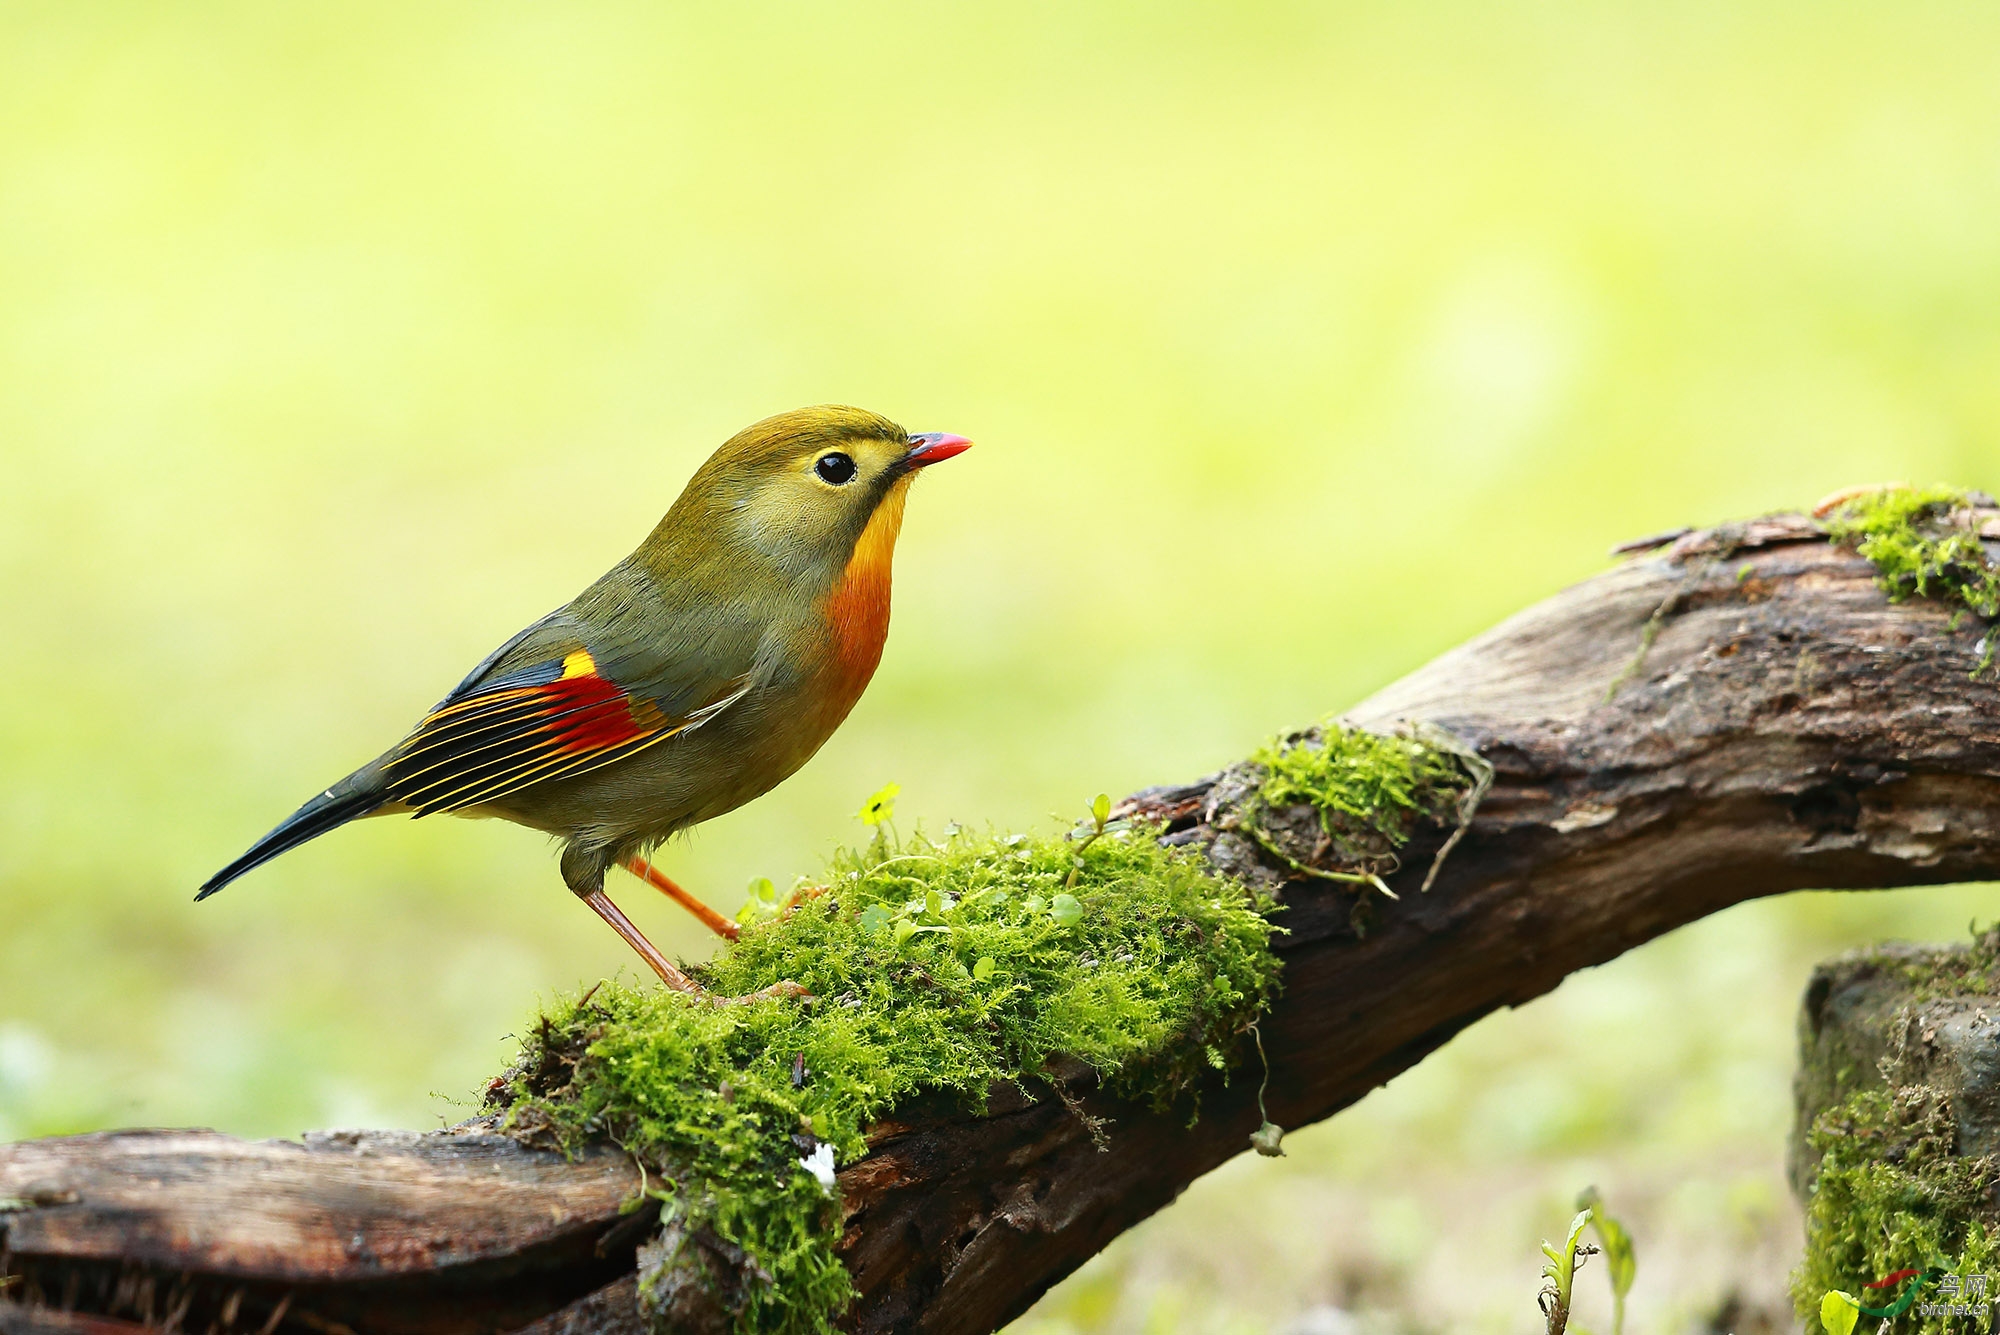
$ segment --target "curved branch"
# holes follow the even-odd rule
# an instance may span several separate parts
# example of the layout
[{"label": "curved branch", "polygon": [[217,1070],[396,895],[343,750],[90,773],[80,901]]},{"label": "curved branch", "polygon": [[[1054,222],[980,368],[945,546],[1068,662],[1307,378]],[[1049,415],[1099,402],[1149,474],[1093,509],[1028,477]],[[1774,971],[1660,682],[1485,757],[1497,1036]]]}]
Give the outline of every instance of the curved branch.
[{"label": "curved branch", "polygon": [[[1389,900],[1317,879],[1292,879],[1234,828],[1233,812],[1255,783],[1245,767],[1128,799],[1124,809],[1165,820],[1171,842],[1203,845],[1218,867],[1274,885],[1284,903],[1286,993],[1263,1022],[1273,1118],[1292,1127],[1325,1118],[1413,1064],[1485,1013],[1541,995],[1571,973],[1732,903],[1798,888],[1875,888],[2000,877],[2000,689],[1970,678],[1985,630],[1932,603],[1889,604],[1866,561],[1828,544],[1809,519],[1782,516],[1696,534],[1557,595],[1379,692],[1345,717],[1370,729],[1443,728],[1493,765],[1495,783],[1429,892],[1418,891],[1445,830],[1419,832]],[[180,1303],[182,1329],[449,1330],[636,1330],[630,1270],[648,1220],[617,1214],[633,1170],[609,1155],[568,1166],[486,1137],[454,1163],[463,1135],[257,1148],[211,1135],[165,1144],[120,1133],[0,1147],[0,1199],[17,1290],[95,1313],[139,1318],[141,1284],[156,1322]],[[909,1107],[874,1129],[871,1155],[840,1173],[847,1214],[842,1249],[862,1298],[846,1320],[855,1331],[965,1333],[990,1331],[1201,1174],[1243,1150],[1257,1121],[1254,1080],[1207,1091],[1198,1124],[1093,1096],[1032,1101],[1004,1091],[981,1117],[945,1105]],[[30,1307],[0,1303],[0,1329],[57,1329]],[[265,1208],[222,1220],[215,1203],[233,1191]],[[1102,1151],[1080,1113],[1109,1122]],[[367,1152],[378,1172],[357,1174],[351,1160]]]}]

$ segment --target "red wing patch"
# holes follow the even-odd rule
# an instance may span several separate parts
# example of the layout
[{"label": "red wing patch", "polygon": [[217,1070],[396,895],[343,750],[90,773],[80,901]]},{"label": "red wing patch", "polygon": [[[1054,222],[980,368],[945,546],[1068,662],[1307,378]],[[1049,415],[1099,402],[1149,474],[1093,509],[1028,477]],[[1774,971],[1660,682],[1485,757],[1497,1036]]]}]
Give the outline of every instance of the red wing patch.
[{"label": "red wing patch", "polygon": [[561,679],[537,690],[542,697],[551,741],[567,754],[588,753],[637,741],[664,724],[656,707],[631,700],[618,686],[600,677],[593,675]]},{"label": "red wing patch", "polygon": [[706,718],[712,710],[695,719],[672,720],[653,702],[631,696],[616,683],[599,675],[589,652],[579,649],[558,663],[508,676],[492,688],[442,706],[428,715],[386,764],[385,775],[391,796],[413,808],[417,815],[454,811],[507,796],[535,783],[578,775],[633,754]]}]

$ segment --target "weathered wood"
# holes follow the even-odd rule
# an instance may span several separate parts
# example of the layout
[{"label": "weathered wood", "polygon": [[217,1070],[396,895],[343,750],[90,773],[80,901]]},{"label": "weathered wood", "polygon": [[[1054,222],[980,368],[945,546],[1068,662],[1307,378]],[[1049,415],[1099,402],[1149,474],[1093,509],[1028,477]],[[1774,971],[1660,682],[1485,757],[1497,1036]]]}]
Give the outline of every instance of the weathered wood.
[{"label": "weathered wood", "polygon": [[[1250,779],[1241,769],[1127,799],[1126,809],[1167,820],[1171,841],[1205,846],[1217,866],[1276,885],[1285,904],[1285,994],[1263,1023],[1273,1117],[1291,1127],[1326,1117],[1408,1067],[1485,1013],[1541,995],[1569,974],[1734,902],[1797,888],[1873,888],[2000,876],[2000,689],[1969,677],[1986,627],[1933,604],[1889,605],[1865,561],[1827,544],[1806,518],[1785,516],[1694,534],[1556,596],[1390,686],[1345,716],[1370,728],[1441,727],[1493,764],[1497,782],[1430,892],[1417,891],[1443,830],[1427,830],[1409,847],[1393,900],[1322,880],[1292,878],[1235,824]],[[206,1314],[232,1282],[267,1304],[216,1329],[257,1330],[282,1295],[294,1304],[274,1329],[499,1330],[542,1316],[537,1332],[632,1331],[630,1265],[639,1227],[614,1212],[630,1182],[598,1160],[565,1171],[528,1152],[481,1142],[476,1166],[401,1147],[364,1172],[338,1144],[244,1148],[220,1138],[187,1141],[157,1190],[103,1193],[100,1161],[126,1154],[117,1135],[0,1148],[0,1197],[29,1185],[78,1196],[7,1215],[11,1265],[45,1298],[80,1274],[79,1295],[140,1272],[156,1278],[155,1315],[170,1278],[191,1272]],[[1082,1111],[1111,1120],[1103,1152],[1062,1100],[1001,1099],[981,1118],[943,1104],[913,1106],[876,1130],[870,1156],[840,1173],[848,1214],[842,1248],[863,1297],[848,1322],[860,1331],[990,1331],[1199,1175],[1241,1151],[1257,1121],[1253,1079],[1206,1091],[1198,1124],[1082,1094]],[[206,1201],[266,1192],[270,1203],[233,1233],[202,1222]],[[342,1261],[356,1220],[405,1222]],[[536,1230],[524,1212],[548,1208],[545,1195],[573,1212]],[[570,1170],[597,1185],[559,1195]],[[129,1309],[81,1297],[68,1305],[115,1313]],[[427,1185],[405,1192],[404,1170]]]},{"label": "weathered wood", "polygon": [[[93,1312],[190,1329],[262,1330],[283,1304],[280,1328],[477,1332],[518,1326],[628,1271],[648,1219],[621,1215],[621,1204],[637,1195],[640,1173],[628,1157],[607,1149],[570,1162],[492,1134],[427,1135],[403,1132],[337,1132],[309,1136],[305,1143],[247,1142],[210,1132],[141,1130],[21,1143],[0,1150],[0,1197],[5,1244],[27,1304]],[[27,1319],[19,1307],[0,1303],[0,1330],[44,1328],[7,1324]]]}]

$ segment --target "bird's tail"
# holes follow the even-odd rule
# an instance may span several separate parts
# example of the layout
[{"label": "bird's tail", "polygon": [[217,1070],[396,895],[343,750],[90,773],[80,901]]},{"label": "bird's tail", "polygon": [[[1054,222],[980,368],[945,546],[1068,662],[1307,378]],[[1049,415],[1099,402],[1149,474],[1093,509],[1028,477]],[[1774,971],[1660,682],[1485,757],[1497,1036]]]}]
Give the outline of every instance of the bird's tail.
[{"label": "bird's tail", "polygon": [[247,872],[289,850],[354,819],[370,814],[387,801],[371,765],[315,796],[202,885],[194,899],[199,902]]}]

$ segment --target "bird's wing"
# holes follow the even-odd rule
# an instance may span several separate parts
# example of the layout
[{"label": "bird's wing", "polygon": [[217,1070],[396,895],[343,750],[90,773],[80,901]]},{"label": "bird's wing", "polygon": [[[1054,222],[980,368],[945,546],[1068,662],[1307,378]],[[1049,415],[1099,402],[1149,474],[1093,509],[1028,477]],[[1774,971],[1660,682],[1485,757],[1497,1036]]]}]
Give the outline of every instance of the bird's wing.
[{"label": "bird's wing", "polygon": [[637,654],[619,647],[612,636],[593,637],[564,612],[557,612],[511,640],[431,711],[385,761],[383,773],[390,796],[421,815],[454,811],[503,798],[533,784],[581,775],[702,725],[748,693],[755,681],[755,642],[737,645],[738,653],[675,655],[661,648]]}]

